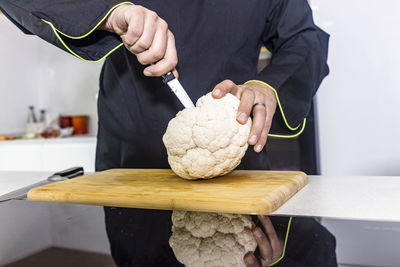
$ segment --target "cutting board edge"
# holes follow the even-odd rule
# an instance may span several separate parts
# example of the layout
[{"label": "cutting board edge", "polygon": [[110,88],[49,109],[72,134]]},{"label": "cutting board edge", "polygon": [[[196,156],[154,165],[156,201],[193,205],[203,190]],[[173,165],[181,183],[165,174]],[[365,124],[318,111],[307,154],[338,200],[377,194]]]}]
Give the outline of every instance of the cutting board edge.
[{"label": "cutting board edge", "polygon": [[[32,201],[47,202],[66,203],[84,205],[107,206],[116,206],[126,208],[151,209],[156,210],[188,210],[202,212],[213,212],[224,213],[257,215],[258,214],[267,215],[273,212],[279,208],[305,186],[308,184],[308,176],[302,172],[298,172],[303,179],[299,180],[295,180],[301,184],[293,184],[293,187],[297,185],[297,189],[289,194],[283,200],[276,202],[273,200],[266,201],[258,200],[258,202],[253,201],[241,206],[240,205],[229,208],[225,205],[224,208],[218,208],[210,209],[205,207],[209,206],[213,203],[205,203],[204,207],[198,203],[193,202],[194,207],[187,208],[187,203],[184,209],[184,205],[180,205],[179,202],[189,201],[184,199],[176,200],[172,200],[169,205],[159,205],[156,207],[144,204],[144,205],[134,201],[127,202],[126,205],[122,205],[117,201],[103,201],[101,204],[96,201],[89,201],[82,195],[71,193],[67,193],[61,194],[57,192],[49,197],[48,189],[41,187],[31,189],[28,193],[28,200]],[[271,206],[270,202],[277,204]],[[67,198],[66,195],[70,195]]]},{"label": "cutting board edge", "polygon": [[[62,194],[58,192],[53,193],[49,192],[49,188],[38,187],[33,189],[28,192],[28,200],[37,201],[48,202],[67,203],[84,205],[111,206],[115,206],[133,208],[141,208],[159,210],[172,210],[176,209],[183,210],[188,210],[188,208],[181,207],[183,206],[170,204],[153,206],[143,205],[133,201],[124,205],[119,202],[114,200],[110,201],[102,201],[101,205],[98,200],[94,201],[82,200],[85,196],[79,194],[66,192]],[[297,189],[287,195],[285,193],[283,188],[281,194],[285,195],[285,199],[281,199],[276,204],[272,205],[266,201],[268,203],[263,203],[258,200],[246,203],[247,206],[243,207],[234,206],[235,208],[229,207],[231,208],[215,208],[211,209],[205,208],[206,204],[202,207],[198,207],[190,208],[190,210],[205,212],[217,212],[243,214],[268,214],[273,212],[282,205],[300,190],[308,183],[308,176],[304,172],[298,171],[282,171],[282,173],[290,173],[294,176],[290,179],[293,181],[292,186]],[[174,173],[169,169],[135,169],[138,170],[143,170],[146,172],[158,171],[170,173]],[[117,170],[122,170],[127,173],[130,169],[111,169],[102,172],[111,172]],[[95,175],[97,173],[88,174],[88,175],[76,178],[75,179],[83,178],[89,176]],[[260,170],[254,172],[276,172],[274,171],[270,171]],[[68,182],[73,180],[67,180],[58,183]],[[241,172],[245,170],[237,170],[235,172]],[[177,200],[176,202],[183,201],[181,200]]]}]

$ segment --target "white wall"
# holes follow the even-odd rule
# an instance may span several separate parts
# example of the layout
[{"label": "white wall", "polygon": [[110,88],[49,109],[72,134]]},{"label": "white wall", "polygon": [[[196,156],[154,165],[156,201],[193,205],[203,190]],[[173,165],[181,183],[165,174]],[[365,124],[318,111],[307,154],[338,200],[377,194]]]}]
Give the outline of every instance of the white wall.
[{"label": "white wall", "polygon": [[96,134],[97,128],[96,96],[98,89],[98,79],[102,63],[86,63],[47,43],[37,37],[23,34],[18,28],[8,21],[4,15],[0,14],[0,134],[15,133],[23,133],[29,105],[35,105],[38,114],[38,110],[43,108],[51,111],[69,115],[85,114],[90,116],[89,129],[90,134]]},{"label": "white wall", "polygon": [[[400,98],[400,52],[400,32],[397,28],[400,23],[398,13],[400,2],[393,0],[378,1],[374,0],[338,0],[332,1],[312,0],[315,21],[331,35],[329,58],[331,73],[323,83],[317,95],[319,123],[320,161],[322,175],[400,175],[400,126],[399,122],[400,114],[398,102]],[[399,266],[400,254],[396,252],[400,244],[400,227],[399,223],[381,222],[324,220],[323,224],[333,232],[338,241],[337,254],[340,263],[376,266]]]},{"label": "white wall", "polygon": [[[94,136],[97,131],[96,95],[98,90],[98,79],[102,63],[85,63],[36,37],[24,34],[0,13],[0,134],[23,133],[29,105],[35,105],[36,111],[42,108],[68,115],[85,114],[90,115],[89,132]],[[102,208],[93,206],[63,205],[43,203],[32,203],[24,201],[12,201],[0,204],[0,266],[4,264],[49,246],[58,246],[100,252],[109,253],[108,243],[106,238]],[[59,170],[77,165],[84,165],[86,171],[94,171],[94,159],[95,139],[86,140],[72,139],[73,140],[25,141],[5,142],[0,145],[0,170]]]},{"label": "white wall", "polygon": [[[37,77],[36,66],[32,63],[38,61],[38,55],[35,50],[37,45],[36,38],[28,37],[24,35],[7,21],[4,15],[0,14],[0,39],[1,37],[0,56],[0,133],[13,133],[22,132],[24,128],[23,124],[27,118],[27,107],[32,104],[37,105],[39,102],[39,96],[36,92],[37,84],[36,75]],[[31,68],[26,70],[23,66],[30,61]]]},{"label": "white wall", "polygon": [[331,34],[329,61],[331,72],[329,76],[323,83],[317,95],[319,124],[321,163],[321,170],[323,174],[336,175],[400,175],[400,110],[399,106],[400,92],[400,51],[400,31],[396,30],[400,22],[398,11],[400,7],[400,2],[395,0],[378,1],[374,0],[354,0],[350,1],[342,0],[329,1],[313,0],[315,18],[321,27]]}]

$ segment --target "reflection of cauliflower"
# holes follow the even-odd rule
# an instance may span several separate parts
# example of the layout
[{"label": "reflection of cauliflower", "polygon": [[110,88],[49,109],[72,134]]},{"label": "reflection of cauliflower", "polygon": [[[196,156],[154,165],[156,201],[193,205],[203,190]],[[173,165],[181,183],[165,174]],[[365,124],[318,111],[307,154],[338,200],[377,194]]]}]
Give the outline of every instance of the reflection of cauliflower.
[{"label": "reflection of cauliflower", "polygon": [[257,246],[256,242],[251,231],[254,225],[249,215],[209,213],[182,211],[174,211],[172,215],[172,220],[173,224],[172,231],[173,233],[169,241],[170,245],[174,252],[177,259],[187,267],[224,266],[245,266],[243,259],[244,255],[251,250],[253,253]]},{"label": "reflection of cauliflower", "polygon": [[238,166],[248,147],[247,140],[249,135],[251,124],[250,118],[245,125],[239,124],[236,120],[236,115],[240,101],[235,96],[228,94],[220,99],[214,99],[209,93],[198,100],[195,108],[191,108],[182,110],[169,122],[167,130],[163,137],[163,141],[167,149],[169,163],[172,169],[175,173],[183,178],[189,179],[210,178],[226,174]]}]

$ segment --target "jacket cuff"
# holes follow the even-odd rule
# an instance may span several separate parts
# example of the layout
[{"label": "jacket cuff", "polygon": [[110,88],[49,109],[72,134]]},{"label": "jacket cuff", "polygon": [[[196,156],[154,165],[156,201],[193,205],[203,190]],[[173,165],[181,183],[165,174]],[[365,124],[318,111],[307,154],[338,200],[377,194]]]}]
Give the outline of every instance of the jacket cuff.
[{"label": "jacket cuff", "polygon": [[118,35],[106,31],[96,30],[99,26],[108,16],[113,10],[119,6],[127,4],[134,5],[132,2],[122,2],[113,6],[103,15],[96,21],[97,23],[80,35],[73,35],[73,33],[68,33],[63,31],[58,28],[49,20],[41,18],[41,21],[48,25],[56,38],[55,42],[59,43],[59,46],[76,57],[87,62],[99,62],[123,45],[122,41]]},{"label": "jacket cuff", "polygon": [[[293,138],[299,136],[304,130],[306,123],[306,118],[304,118],[302,122],[298,125],[297,126],[291,125],[288,122],[280,101],[279,96],[276,89],[271,86],[265,82],[258,80],[250,80],[246,82],[243,84],[255,83],[259,83],[269,88],[274,92],[277,102],[278,107],[280,112],[280,117],[282,118],[284,125],[287,129],[283,129],[277,133],[269,133],[268,136],[282,138]],[[275,130],[276,127],[272,127],[271,130]]]}]

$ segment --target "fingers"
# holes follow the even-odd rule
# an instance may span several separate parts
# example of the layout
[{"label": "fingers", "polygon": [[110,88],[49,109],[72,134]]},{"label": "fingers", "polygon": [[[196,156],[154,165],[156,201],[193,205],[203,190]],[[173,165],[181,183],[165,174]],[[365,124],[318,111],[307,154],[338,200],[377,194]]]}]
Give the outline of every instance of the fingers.
[{"label": "fingers", "polygon": [[[254,92],[250,90],[244,90],[241,95],[240,98],[240,103],[238,109],[237,115],[237,119],[239,123],[244,124],[246,123],[251,113],[251,111],[255,98]],[[253,124],[254,126],[254,121]]]},{"label": "fingers", "polygon": [[244,261],[246,265],[246,267],[261,267],[261,266],[258,260],[252,252],[247,252],[249,253],[246,253],[244,257]]},{"label": "fingers", "polygon": [[268,135],[270,128],[270,122],[266,121],[265,120],[264,126],[262,130],[261,134],[258,140],[254,146],[255,153],[256,152],[261,152],[265,145],[268,137]]},{"label": "fingers", "polygon": [[[257,105],[253,107],[254,103],[266,103],[263,95],[250,89],[245,88],[242,93],[240,97],[241,102],[239,106],[238,111],[237,119],[239,123],[244,124],[246,123],[252,111],[253,117],[251,130],[250,132],[248,142],[251,145],[255,145],[253,149],[257,152],[261,151],[265,143],[266,135],[268,135],[269,128],[268,126],[268,131],[265,131],[266,127],[266,108],[262,105]],[[239,88],[243,88],[240,85]]]},{"label": "fingers", "polygon": [[[144,18],[144,22],[143,31],[139,39],[129,47],[129,49],[132,53],[137,54],[138,54],[147,50],[150,48],[153,42],[158,26],[158,19],[159,19],[156,13],[152,11],[148,11],[145,16]],[[130,24],[130,28],[134,27],[135,26]]]},{"label": "fingers", "polygon": [[265,262],[271,262],[273,257],[273,250],[269,241],[269,240],[264,233],[259,227],[255,227],[253,230],[253,234],[255,238],[258,245],[259,253],[262,261]]},{"label": "fingers", "polygon": [[224,96],[228,93],[236,89],[237,87],[237,85],[230,80],[225,80],[220,83],[216,85],[212,92],[212,96],[215,98],[221,98]]},{"label": "fingers", "polygon": [[[156,32],[152,43],[149,49],[145,50],[142,52],[137,54],[137,58],[139,62],[143,65],[148,65],[156,62],[164,58],[166,51],[168,43],[168,26],[166,22],[162,21],[158,27],[157,31]],[[140,41],[136,42],[139,43]]]},{"label": "fingers", "polygon": [[[171,31],[168,30],[168,38],[166,51],[164,57],[159,61],[157,63],[145,68],[144,73],[147,76],[161,76],[167,73],[172,70],[176,67],[178,62],[178,58],[175,44],[175,40],[174,36]],[[177,72],[175,69],[174,75],[176,71]]]},{"label": "fingers", "polygon": [[[268,87],[264,85],[256,83],[251,83],[253,84],[249,85],[251,89],[255,91],[256,99],[255,103],[260,102],[265,104],[265,107],[259,105],[254,108],[253,116],[253,121],[260,121],[252,126],[257,128],[252,129],[257,137],[257,141],[254,143],[249,141],[249,144],[254,144],[254,152],[261,152],[263,149],[266,143],[271,126],[273,117],[274,116],[277,104],[275,93]],[[262,118],[264,118],[263,125],[264,126],[260,127]],[[265,108],[263,113],[260,108]],[[259,113],[256,109],[260,109]],[[250,141],[254,141],[254,139]]]},{"label": "fingers", "polygon": [[258,217],[262,224],[264,231],[260,228],[256,226],[253,230],[253,234],[258,245],[257,257],[251,252],[246,253],[244,257],[244,261],[247,267],[260,266],[267,266],[277,260],[281,256],[282,252],[282,244],[279,240],[275,230],[268,216],[259,215]]},{"label": "fingers", "polygon": [[[128,50],[130,50],[130,47],[134,45],[139,39],[142,36],[144,28],[144,16],[139,16],[131,15],[129,12],[125,17],[125,18],[126,19],[117,21],[117,24],[119,21],[121,25],[118,27],[113,27],[120,30],[120,34],[121,38]],[[141,10],[137,11],[141,13]]]},{"label": "fingers", "polygon": [[272,121],[274,113],[274,110],[271,110],[271,105],[269,105],[265,108],[265,112],[266,114],[264,126],[261,133],[260,137],[257,142],[254,146],[255,151],[258,152],[262,151],[266,143],[271,126]]},{"label": "fingers", "polygon": [[[246,123],[252,112],[253,114],[252,126],[249,137],[248,142],[250,145],[254,145],[254,152],[261,152],[266,143],[277,104],[274,92],[268,87],[257,83],[250,86],[248,85],[237,85],[230,80],[226,80],[216,85],[212,92],[212,96],[217,99],[222,97],[229,93],[233,94],[240,99],[237,116],[237,121],[242,124]],[[253,110],[253,105],[258,102],[266,104],[264,105],[256,105]]]},{"label": "fingers", "polygon": [[[139,62],[143,65],[150,65],[144,71],[145,76],[161,76],[174,69],[175,76],[179,76],[175,68],[178,62],[178,58],[175,43],[174,35],[168,29],[168,24],[153,11],[140,6],[122,5],[114,10],[107,19],[105,25],[112,25],[112,32],[118,33],[128,50],[136,55]],[[106,31],[109,27],[103,26]]]},{"label": "fingers", "polygon": [[273,226],[271,221],[268,216],[260,215],[258,215],[258,217],[261,222],[265,232],[268,237],[271,249],[272,249],[272,257],[270,258],[279,258],[282,253],[283,247],[282,249],[282,244],[279,240],[278,236]]},{"label": "fingers", "polygon": [[[255,105],[253,111],[253,117],[252,126],[249,137],[248,143],[251,145],[255,145],[259,140],[261,136],[263,130],[265,126],[266,118],[266,111],[264,106],[262,105]],[[258,151],[259,147],[255,146],[254,148],[256,152],[257,152],[261,151],[261,149]],[[256,100],[255,102],[262,102],[257,100]],[[264,102],[263,100],[262,103]]]}]

